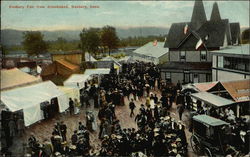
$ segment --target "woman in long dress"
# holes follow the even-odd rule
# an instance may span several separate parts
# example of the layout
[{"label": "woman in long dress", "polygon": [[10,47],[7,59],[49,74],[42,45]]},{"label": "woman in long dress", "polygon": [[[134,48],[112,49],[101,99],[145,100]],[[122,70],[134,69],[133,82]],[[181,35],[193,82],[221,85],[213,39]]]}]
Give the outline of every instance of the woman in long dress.
[{"label": "woman in long dress", "polygon": [[91,131],[95,131],[97,129],[96,120],[92,111],[87,111],[86,114],[86,125],[89,131],[90,130]]},{"label": "woman in long dress", "polygon": [[74,102],[74,114],[79,114],[80,108],[79,110],[80,104],[80,103],[75,97]]}]

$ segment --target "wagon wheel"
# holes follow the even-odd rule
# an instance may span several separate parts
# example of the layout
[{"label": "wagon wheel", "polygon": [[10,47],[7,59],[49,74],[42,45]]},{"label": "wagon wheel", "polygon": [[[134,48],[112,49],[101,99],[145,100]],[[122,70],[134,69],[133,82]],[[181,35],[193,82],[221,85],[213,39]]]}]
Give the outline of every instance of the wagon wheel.
[{"label": "wagon wheel", "polygon": [[192,135],[190,139],[190,143],[193,150],[197,155],[201,154],[201,145],[200,141],[198,137],[194,135]]},{"label": "wagon wheel", "polygon": [[212,154],[209,148],[205,148],[204,151],[205,156],[210,157],[212,157]]}]

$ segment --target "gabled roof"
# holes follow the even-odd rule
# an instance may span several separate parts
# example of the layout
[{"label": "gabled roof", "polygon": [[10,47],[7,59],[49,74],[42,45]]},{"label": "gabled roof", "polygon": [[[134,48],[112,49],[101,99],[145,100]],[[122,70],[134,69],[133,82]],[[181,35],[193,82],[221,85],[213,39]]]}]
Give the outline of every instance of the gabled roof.
[{"label": "gabled roof", "polygon": [[224,19],[220,21],[209,21],[207,22],[197,31],[201,38],[204,39],[206,35],[208,35],[208,39],[205,44],[206,44],[207,47],[218,47],[223,46],[226,33],[228,24],[228,19]]},{"label": "gabled roof", "polygon": [[62,65],[68,69],[75,71],[79,70],[80,67],[67,61],[63,59],[58,59],[60,60],[56,60],[56,62]]},{"label": "gabled roof", "polygon": [[158,58],[159,57],[168,52],[168,48],[164,48],[164,42],[156,42],[158,43],[154,46],[153,42],[148,42],[148,43],[139,48],[132,52],[142,55],[149,56]]},{"label": "gabled roof", "polygon": [[[223,46],[225,39],[227,29],[228,25],[228,20],[226,19],[223,20],[219,21],[208,21],[201,26],[197,31],[191,31],[188,38],[184,38],[184,41],[182,41],[182,44],[177,46],[177,47],[184,48],[194,48],[195,50],[195,47],[200,37],[202,39],[205,44],[207,48],[219,47]],[[208,36],[208,40],[206,41],[204,40],[206,36]]]},{"label": "gabled roof", "polygon": [[[219,10],[218,5],[216,2],[214,3],[210,21],[207,21],[207,20],[202,0],[196,0],[194,6],[191,21],[192,22],[174,23],[172,24],[169,31],[168,35],[167,40],[165,43],[164,47],[166,47],[174,49],[178,49],[195,50],[195,46],[200,38],[204,41],[204,38],[208,35],[209,37],[205,44],[207,48],[211,48],[211,49],[223,47],[226,40],[228,45],[232,44],[231,39],[232,41],[230,26],[228,20],[229,19],[221,19]],[[188,27],[188,33],[184,34],[184,28],[187,23]],[[194,35],[194,33],[196,34],[198,35]]]},{"label": "gabled roof", "polygon": [[218,5],[217,2],[214,2],[212,11],[210,19],[212,21],[220,21],[221,19],[221,18]]},{"label": "gabled roof", "polygon": [[190,26],[190,22],[185,22],[181,23],[173,23],[170,28],[167,38],[167,42],[166,40],[164,47],[173,48],[177,48],[177,47],[179,44],[188,34],[184,34],[184,28],[186,24],[189,26]]},{"label": "gabled roof", "polygon": [[30,84],[37,83],[42,81],[40,77],[36,77],[28,74],[16,68],[8,70],[1,70],[1,90],[4,90],[17,87],[24,86]]},{"label": "gabled roof", "polygon": [[221,83],[223,86],[234,100],[237,102],[239,102],[250,101],[250,80],[248,79],[244,80],[239,80],[235,81],[221,82]]},{"label": "gabled roof", "polygon": [[230,25],[232,40],[233,44],[236,44],[237,38],[239,43],[240,43],[240,24],[238,23],[230,23]]},{"label": "gabled roof", "polygon": [[209,90],[215,86],[218,82],[218,81],[214,82],[210,82],[198,83],[194,83],[193,85],[202,92],[208,91]]},{"label": "gabled roof", "polygon": [[242,79],[244,80],[226,81],[222,81],[202,83],[197,83],[193,84],[196,88],[203,92],[209,92],[222,90],[226,90],[235,102],[243,102],[250,101],[250,79]]}]

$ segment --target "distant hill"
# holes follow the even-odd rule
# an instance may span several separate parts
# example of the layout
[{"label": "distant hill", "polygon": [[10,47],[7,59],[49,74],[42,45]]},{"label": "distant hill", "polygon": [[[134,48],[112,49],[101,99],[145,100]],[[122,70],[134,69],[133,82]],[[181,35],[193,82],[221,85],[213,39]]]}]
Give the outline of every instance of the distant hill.
[{"label": "distant hill", "polygon": [[[116,28],[117,33],[120,39],[121,38],[126,38],[130,36],[132,37],[137,36],[162,35],[162,36],[167,34],[169,29],[170,28],[154,27],[136,27],[134,28]],[[81,30],[64,30],[62,31],[41,31],[46,41],[53,41],[60,37],[64,38],[69,41],[75,40],[79,40],[79,34]],[[20,45],[23,40],[23,32],[25,32],[25,31],[9,29],[5,29],[1,30],[1,43],[4,45]]]}]

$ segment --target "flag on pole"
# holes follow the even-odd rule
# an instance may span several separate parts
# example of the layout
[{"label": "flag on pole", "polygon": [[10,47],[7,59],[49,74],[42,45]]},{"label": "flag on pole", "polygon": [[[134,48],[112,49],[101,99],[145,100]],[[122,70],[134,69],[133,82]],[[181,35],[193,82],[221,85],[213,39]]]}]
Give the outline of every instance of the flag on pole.
[{"label": "flag on pole", "polygon": [[157,45],[157,41],[156,39],[153,43],[153,46],[156,46]]},{"label": "flag on pole", "polygon": [[195,49],[197,50],[202,46],[203,42],[201,38],[200,38],[197,43]]},{"label": "flag on pole", "polygon": [[209,35],[206,35],[205,37],[205,41],[207,41],[209,37]]},{"label": "flag on pole", "polygon": [[188,30],[188,25],[186,24],[184,28],[184,34],[186,34]]}]

